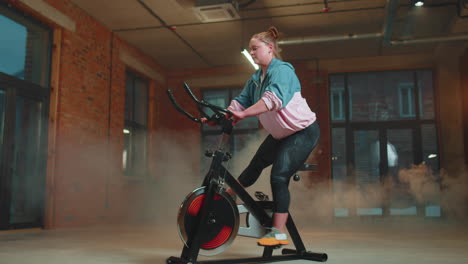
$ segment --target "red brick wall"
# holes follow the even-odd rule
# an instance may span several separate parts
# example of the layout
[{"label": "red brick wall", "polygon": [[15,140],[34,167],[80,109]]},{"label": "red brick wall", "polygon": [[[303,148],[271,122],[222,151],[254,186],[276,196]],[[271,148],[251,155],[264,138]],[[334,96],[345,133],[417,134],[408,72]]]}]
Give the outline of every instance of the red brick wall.
[{"label": "red brick wall", "polygon": [[47,1],[53,6],[76,21],[76,32],[63,30],[61,48],[58,108],[56,149],[55,194],[54,226],[58,227],[101,223],[108,220],[113,212],[107,208],[115,209],[109,201],[111,192],[109,182],[111,177],[109,168],[101,165],[113,163],[109,153],[109,118],[109,98],[111,94],[110,81],[111,48],[110,43],[111,35],[110,31],[67,1]]},{"label": "red brick wall", "polygon": [[[304,64],[294,64],[298,77],[301,82],[303,96],[305,97],[310,107],[317,115],[317,119],[320,126],[320,139],[318,144],[309,158],[307,162],[309,164],[317,164],[320,170],[316,172],[308,172],[308,177],[302,177],[302,180],[308,187],[313,188],[318,183],[325,183],[331,179],[331,165],[330,160],[331,152],[330,123],[328,81],[328,75],[326,72],[308,69]],[[305,173],[301,173],[301,175],[306,175]]]}]

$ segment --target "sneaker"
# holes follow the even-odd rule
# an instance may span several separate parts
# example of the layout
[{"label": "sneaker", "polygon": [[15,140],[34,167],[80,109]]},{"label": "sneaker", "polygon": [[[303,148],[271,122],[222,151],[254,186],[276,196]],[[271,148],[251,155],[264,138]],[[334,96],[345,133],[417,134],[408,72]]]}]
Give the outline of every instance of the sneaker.
[{"label": "sneaker", "polygon": [[287,236],[285,233],[281,233],[277,228],[273,227],[272,227],[271,231],[257,241],[258,245],[263,246],[270,246],[287,245],[289,244]]}]

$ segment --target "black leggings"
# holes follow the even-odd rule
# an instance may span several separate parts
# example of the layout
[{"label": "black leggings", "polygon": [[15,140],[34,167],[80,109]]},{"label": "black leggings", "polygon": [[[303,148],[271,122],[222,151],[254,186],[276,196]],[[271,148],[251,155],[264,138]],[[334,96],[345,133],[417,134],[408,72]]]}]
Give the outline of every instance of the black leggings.
[{"label": "black leggings", "polygon": [[264,168],[273,164],[271,172],[271,177],[270,181],[272,190],[274,206],[273,211],[277,213],[287,213],[290,202],[290,195],[288,187],[290,179],[304,163],[316,145],[320,135],[319,123],[315,122],[308,127],[285,138],[278,140],[269,135],[260,146],[253,158],[247,167],[238,178],[239,182],[245,187],[249,187],[256,182]]}]

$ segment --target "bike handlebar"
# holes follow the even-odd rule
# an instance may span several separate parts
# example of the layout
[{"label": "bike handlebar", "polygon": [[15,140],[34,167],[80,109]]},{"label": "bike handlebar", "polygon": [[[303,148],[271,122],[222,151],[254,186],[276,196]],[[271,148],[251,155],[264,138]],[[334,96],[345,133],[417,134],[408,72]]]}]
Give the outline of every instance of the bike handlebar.
[{"label": "bike handlebar", "polygon": [[[203,100],[199,100],[192,92],[187,83],[184,82],[184,88],[185,90],[196,104],[199,111],[202,117],[207,118],[209,122],[213,121],[219,125],[224,125],[224,122],[219,122],[223,119],[225,119],[226,113],[228,116],[232,115],[230,111],[221,107],[211,104]],[[183,109],[176,101],[170,89],[168,88],[167,93],[172,103],[176,109],[178,111],[193,121],[198,123],[202,123],[201,118],[197,118],[192,115]],[[202,108],[203,107],[207,107],[211,109],[214,113],[210,118]]]}]

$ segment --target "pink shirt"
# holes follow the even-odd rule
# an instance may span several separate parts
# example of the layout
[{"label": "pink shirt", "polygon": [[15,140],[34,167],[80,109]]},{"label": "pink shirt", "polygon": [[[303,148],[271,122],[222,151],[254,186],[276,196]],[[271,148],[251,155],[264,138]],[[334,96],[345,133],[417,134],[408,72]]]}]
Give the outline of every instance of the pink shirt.
[{"label": "pink shirt", "polygon": [[[312,124],[316,119],[316,115],[309,107],[306,101],[302,96],[300,92],[296,92],[293,97],[286,106],[283,107],[280,99],[272,92],[267,91],[263,94],[261,99],[264,101],[269,111],[258,115],[258,118],[265,129],[276,139],[281,139],[293,134],[298,131],[302,130]],[[240,103],[233,99],[228,109],[229,108],[235,111],[243,111],[244,107]]]}]

